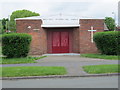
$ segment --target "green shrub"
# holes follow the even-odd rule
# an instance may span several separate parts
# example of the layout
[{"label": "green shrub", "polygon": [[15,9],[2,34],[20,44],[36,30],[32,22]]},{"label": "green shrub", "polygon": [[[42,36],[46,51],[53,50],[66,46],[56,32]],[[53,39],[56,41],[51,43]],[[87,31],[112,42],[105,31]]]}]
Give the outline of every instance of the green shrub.
[{"label": "green shrub", "polygon": [[111,31],[107,32],[99,32],[94,34],[94,40],[98,49],[102,54],[111,55],[118,55],[120,51],[120,45],[119,47],[120,41],[120,33],[117,31]]},{"label": "green shrub", "polygon": [[30,44],[32,38],[30,37],[32,36],[24,33],[12,33],[10,34],[4,34],[2,37],[2,51],[3,55],[4,55],[10,58],[17,57],[26,57],[28,55]]}]

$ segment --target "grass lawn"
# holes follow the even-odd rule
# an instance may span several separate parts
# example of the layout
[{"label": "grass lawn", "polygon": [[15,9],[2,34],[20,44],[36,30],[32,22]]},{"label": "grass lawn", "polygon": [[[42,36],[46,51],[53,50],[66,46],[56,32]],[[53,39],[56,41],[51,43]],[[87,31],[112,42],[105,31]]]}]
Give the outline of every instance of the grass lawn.
[{"label": "grass lawn", "polygon": [[19,77],[26,76],[36,76],[51,75],[63,75],[67,73],[65,68],[63,67],[56,67],[42,66],[25,66],[21,67],[2,67],[2,69],[1,68],[0,66],[0,70],[2,70],[2,78],[3,77],[18,77],[21,76]]},{"label": "grass lawn", "polygon": [[113,65],[93,65],[87,66],[83,66],[84,71],[90,74],[95,74],[108,73],[120,73],[120,65],[115,64]]},{"label": "grass lawn", "polygon": [[118,60],[118,56],[114,55],[107,55],[95,54],[82,54],[79,56],[83,57],[94,58],[104,59],[113,60]]},{"label": "grass lawn", "polygon": [[36,61],[34,61],[45,57],[47,56],[42,56],[40,57],[33,57],[19,58],[2,58],[2,60],[0,60],[0,64],[14,64],[27,63],[36,63]]}]

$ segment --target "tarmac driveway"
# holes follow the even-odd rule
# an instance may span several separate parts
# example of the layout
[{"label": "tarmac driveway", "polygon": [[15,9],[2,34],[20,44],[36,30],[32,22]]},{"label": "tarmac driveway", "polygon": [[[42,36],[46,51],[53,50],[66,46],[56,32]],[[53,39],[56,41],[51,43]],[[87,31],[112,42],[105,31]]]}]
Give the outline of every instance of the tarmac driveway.
[{"label": "tarmac driveway", "polygon": [[39,63],[27,64],[8,64],[2,65],[3,67],[10,66],[62,66],[66,67],[66,68],[68,72],[67,76],[68,75],[74,75],[72,76],[77,75],[83,75],[87,74],[87,73],[83,71],[82,66],[87,65],[93,65],[108,64],[118,64],[118,60],[108,60],[100,59],[86,58],[80,57],[79,55],[77,56],[48,56],[42,59],[36,61]]},{"label": "tarmac driveway", "polygon": [[85,58],[78,56],[49,56],[47,57],[37,61],[38,63],[42,65],[55,66],[63,66],[67,68],[68,74],[69,75],[81,75],[88,74],[84,72],[82,68],[82,66],[89,65],[93,65],[108,64],[118,64],[118,60],[111,60],[97,59],[89,58]]}]

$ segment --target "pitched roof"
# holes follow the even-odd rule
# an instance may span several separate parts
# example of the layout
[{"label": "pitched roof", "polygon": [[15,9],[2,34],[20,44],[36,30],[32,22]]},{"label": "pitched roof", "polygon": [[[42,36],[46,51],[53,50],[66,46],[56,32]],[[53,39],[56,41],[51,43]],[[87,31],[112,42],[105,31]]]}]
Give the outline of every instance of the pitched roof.
[{"label": "pitched roof", "polygon": [[60,15],[56,15],[44,16],[39,16],[33,17],[19,18],[15,19],[18,20],[32,20],[30,19],[34,20],[38,19],[37,20],[41,19],[42,21],[42,25],[40,26],[45,27],[79,27],[80,26],[79,22],[79,18],[72,15],[66,15],[58,14]]}]

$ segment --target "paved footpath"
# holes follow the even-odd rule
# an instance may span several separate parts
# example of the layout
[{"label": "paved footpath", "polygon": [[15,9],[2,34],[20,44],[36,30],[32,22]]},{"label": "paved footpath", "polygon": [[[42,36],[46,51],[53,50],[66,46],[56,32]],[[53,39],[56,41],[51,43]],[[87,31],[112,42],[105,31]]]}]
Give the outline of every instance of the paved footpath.
[{"label": "paved footpath", "polygon": [[47,57],[37,60],[38,63],[26,64],[7,64],[1,65],[2,67],[13,66],[64,66],[67,70],[68,74],[67,75],[75,76],[86,75],[87,73],[83,71],[82,66],[89,65],[95,65],[110,64],[118,64],[118,60],[111,60],[97,59],[89,58],[85,58],[78,56],[47,56]]}]

